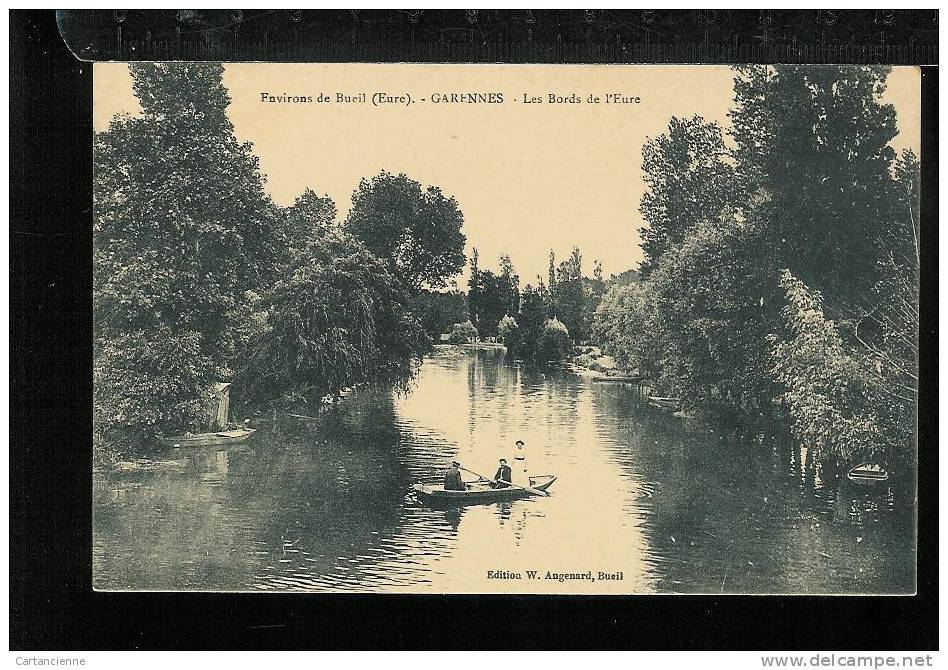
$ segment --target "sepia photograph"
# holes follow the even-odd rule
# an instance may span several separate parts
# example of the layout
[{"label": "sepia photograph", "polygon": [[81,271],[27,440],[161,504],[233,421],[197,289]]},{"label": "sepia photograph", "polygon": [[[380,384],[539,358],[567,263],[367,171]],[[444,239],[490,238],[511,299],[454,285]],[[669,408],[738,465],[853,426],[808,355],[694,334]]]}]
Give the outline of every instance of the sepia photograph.
[{"label": "sepia photograph", "polygon": [[92,587],[98,591],[141,591],[630,595],[720,594],[913,595],[917,588],[920,72],[918,67],[846,65],[567,65],[178,62],[96,62],[93,67],[93,352]]}]

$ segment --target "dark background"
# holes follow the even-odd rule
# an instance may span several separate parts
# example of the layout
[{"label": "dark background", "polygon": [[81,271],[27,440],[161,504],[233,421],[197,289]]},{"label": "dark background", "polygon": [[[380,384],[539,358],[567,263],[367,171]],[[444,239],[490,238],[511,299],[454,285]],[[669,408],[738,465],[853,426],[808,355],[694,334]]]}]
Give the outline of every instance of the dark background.
[{"label": "dark background", "polygon": [[916,64],[937,62],[937,13],[933,10],[608,10],[580,9],[540,10],[222,10],[76,10],[57,13],[62,32],[72,51],[83,58],[113,60],[164,59],[314,61],[597,62],[791,62],[814,63],[869,62]]},{"label": "dark background", "polygon": [[[922,78],[922,314],[919,483],[918,595],[914,597],[654,597],[412,596],[147,593],[94,593],[91,589],[91,220],[91,141],[92,65],[75,59],[59,35],[55,11],[10,12],[10,175],[10,644],[12,649],[236,649],[511,648],[937,650],[937,582],[937,68],[926,68]],[[84,57],[117,58],[130,40],[162,42],[182,29],[182,42],[206,43],[232,59],[276,52],[284,21],[298,33],[286,39],[303,61],[323,49],[323,60],[412,60],[470,61],[489,47],[512,62],[629,61],[674,62],[690,50],[705,49],[707,62],[732,60],[763,31],[778,40],[752,59],[854,62],[935,62],[937,31],[932,12],[832,12],[808,12],[732,11],[704,12],[479,12],[472,23],[470,12],[299,12],[242,11],[181,16],[173,12],[64,12],[58,17],[72,47]],[[668,47],[654,59],[643,58],[645,36]],[[890,52],[860,48],[860,41],[881,36]],[[234,50],[223,48],[236,33]]]}]

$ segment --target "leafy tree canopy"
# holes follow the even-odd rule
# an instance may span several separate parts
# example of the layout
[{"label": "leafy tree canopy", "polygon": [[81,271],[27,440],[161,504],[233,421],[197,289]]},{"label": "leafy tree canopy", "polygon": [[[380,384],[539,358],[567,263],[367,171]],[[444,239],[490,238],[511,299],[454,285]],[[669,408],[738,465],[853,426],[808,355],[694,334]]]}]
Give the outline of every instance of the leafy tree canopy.
[{"label": "leafy tree canopy", "polygon": [[[249,144],[238,142],[226,112],[229,100],[219,63],[138,63],[130,65],[134,90],[143,108],[140,116],[117,116],[107,129],[94,137],[94,269],[93,308],[98,377],[96,403],[120,407],[126,423],[171,429],[188,426],[185,414],[173,408],[195,401],[209,384],[229,377],[241,338],[247,294],[271,282],[280,247],[276,210],[264,190],[264,178]],[[192,364],[158,369],[148,361],[152,351],[194,357]],[[128,384],[137,371],[141,382]],[[178,340],[176,354],[169,343]],[[171,379],[172,369],[181,373]]]},{"label": "leafy tree canopy", "polygon": [[680,244],[686,234],[700,223],[718,218],[724,209],[732,204],[734,197],[734,168],[728,157],[721,127],[717,123],[707,122],[699,115],[689,119],[671,118],[666,133],[648,140],[643,147],[642,169],[647,189],[640,202],[640,212],[647,225],[639,230],[644,257],[639,271],[646,276],[664,252]]},{"label": "leafy tree canopy", "polygon": [[311,245],[308,254],[300,257],[289,275],[276,284],[269,299],[267,324],[249,350],[240,377],[242,391],[265,398],[296,397],[312,401],[328,394],[336,396],[344,389],[365,383],[406,381],[411,375],[413,358],[428,347],[429,340],[405,305],[404,288],[393,279],[384,264],[373,256],[360,242],[342,232],[334,232]]},{"label": "leafy tree canopy", "polygon": [[770,222],[768,244],[779,251],[784,263],[799,279],[823,292],[827,307],[838,312],[853,300],[863,298],[875,280],[880,224],[892,218],[891,173],[895,153],[889,144],[897,132],[894,107],[880,101],[890,67],[876,66],[819,67],[782,65],[739,67],[735,79],[735,103],[731,115],[738,178],[746,208],[761,209],[761,216]]},{"label": "leafy tree canopy", "polygon": [[[336,220],[337,212],[336,206],[332,199],[327,196],[320,195],[308,187],[301,195],[297,197],[292,205],[284,209],[285,223],[285,242],[290,252],[304,252],[310,244],[330,234],[337,226]],[[288,252],[287,257],[293,254]]]},{"label": "leafy tree canopy", "polygon": [[391,273],[407,287],[416,290],[423,288],[442,288],[463,267],[465,260],[464,251],[465,237],[462,232],[463,216],[454,197],[445,197],[435,185],[425,188],[404,174],[394,175],[384,171],[369,180],[363,179],[352,197],[352,206],[345,225],[348,231],[358,239],[377,257],[385,260]]}]

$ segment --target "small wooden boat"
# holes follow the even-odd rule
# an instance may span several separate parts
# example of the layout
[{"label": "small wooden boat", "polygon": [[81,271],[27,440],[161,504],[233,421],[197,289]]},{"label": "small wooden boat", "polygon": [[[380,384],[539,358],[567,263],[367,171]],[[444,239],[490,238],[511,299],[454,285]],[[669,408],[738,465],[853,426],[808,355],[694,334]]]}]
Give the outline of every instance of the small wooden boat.
[{"label": "small wooden boat", "polygon": [[[468,483],[468,487],[465,491],[451,490],[446,490],[441,486],[434,486],[422,484],[416,484],[411,487],[419,500],[428,504],[451,505],[481,504],[511,500],[537,495],[525,489],[514,486],[496,489],[490,488],[488,483],[480,482]],[[541,491],[546,491],[556,480],[555,475],[530,476],[531,487]]]},{"label": "small wooden boat", "polygon": [[594,382],[604,382],[627,383],[636,383],[641,381],[641,377],[632,375],[597,375],[592,378]]},{"label": "small wooden boat", "polygon": [[889,479],[889,473],[881,465],[869,463],[863,463],[854,467],[848,472],[847,477],[849,480],[859,484],[872,484],[884,482]]},{"label": "small wooden boat", "polygon": [[176,447],[193,447],[218,446],[243,443],[257,430],[248,427],[234,430],[165,437],[158,438],[159,443],[165,446]]},{"label": "small wooden boat", "polygon": [[132,461],[121,461],[114,464],[111,469],[112,475],[131,475],[143,473],[164,472],[171,472],[184,470],[191,462],[187,459],[165,460],[137,459]]},{"label": "small wooden boat", "polygon": [[682,402],[680,398],[672,397],[648,396],[648,402],[652,407],[666,411],[673,412],[680,411]]}]

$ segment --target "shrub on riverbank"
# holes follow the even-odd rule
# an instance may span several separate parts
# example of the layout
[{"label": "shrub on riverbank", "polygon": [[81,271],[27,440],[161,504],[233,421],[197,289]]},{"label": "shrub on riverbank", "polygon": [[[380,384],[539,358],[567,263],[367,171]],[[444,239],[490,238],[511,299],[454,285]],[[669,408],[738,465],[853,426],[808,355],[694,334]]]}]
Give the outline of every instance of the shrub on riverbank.
[{"label": "shrub on riverbank", "polygon": [[783,396],[790,410],[793,433],[802,443],[812,447],[817,458],[821,458],[824,451],[834,454],[846,462],[876,458],[880,455],[880,418],[875,410],[877,392],[869,367],[844,344],[837,324],[825,318],[820,294],[811,292],[787,270],[782,276],[781,285],[787,293],[788,304],[783,313],[791,331],[791,336],[786,340],[774,338],[774,375],[787,388]]},{"label": "shrub on riverbank", "polygon": [[789,409],[792,431],[801,443],[812,446],[818,458],[828,454],[845,463],[864,461],[911,462],[910,447],[914,435],[917,389],[912,358],[898,360],[891,349],[870,345],[855,333],[848,338],[843,333],[850,327],[825,318],[821,294],[810,289],[786,270],[781,277],[781,287],[786,291],[788,304],[783,313],[791,333],[787,339],[773,338],[773,373],[786,389],[782,396]]},{"label": "shrub on riverbank", "polygon": [[519,337],[519,327],[515,319],[509,315],[505,315],[498,323],[497,330],[500,341],[510,350],[516,347],[517,341]]},{"label": "shrub on riverbank", "polygon": [[553,318],[545,322],[538,348],[538,359],[544,361],[560,361],[568,358],[572,350],[572,344],[567,327],[557,319]]},{"label": "shrub on riverbank", "polygon": [[464,344],[473,343],[478,341],[478,332],[470,320],[461,323],[457,323],[453,325],[449,341],[452,344]]}]

